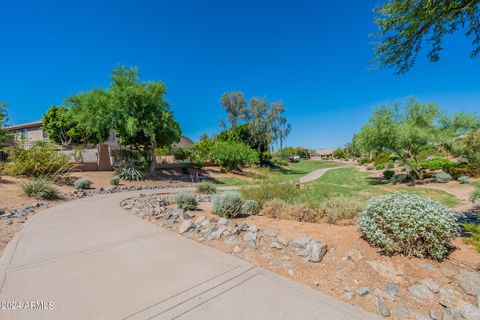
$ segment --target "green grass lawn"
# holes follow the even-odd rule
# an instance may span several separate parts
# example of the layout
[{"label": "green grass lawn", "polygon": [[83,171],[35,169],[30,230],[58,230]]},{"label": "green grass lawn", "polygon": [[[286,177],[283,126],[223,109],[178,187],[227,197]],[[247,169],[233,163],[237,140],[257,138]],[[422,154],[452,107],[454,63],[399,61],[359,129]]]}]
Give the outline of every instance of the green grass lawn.
[{"label": "green grass lawn", "polygon": [[217,178],[212,181],[213,183],[224,186],[244,186],[250,184],[250,182],[249,181],[245,179],[235,178],[231,177],[233,178],[227,177],[229,178]]},{"label": "green grass lawn", "polygon": [[381,181],[371,178],[369,173],[361,172],[354,168],[340,168],[326,172],[320,179],[307,184],[305,189],[298,193],[298,201],[307,201],[311,203],[320,203],[326,199],[332,197],[343,196],[365,203],[372,197],[389,193],[393,191],[405,191],[427,197],[437,200],[450,207],[457,205],[459,201],[456,197],[446,192],[440,190],[432,189],[410,187],[402,185],[392,186]]},{"label": "green grass lawn", "polygon": [[294,163],[290,163],[288,167],[270,168],[262,168],[258,171],[266,179],[272,180],[280,182],[297,180],[301,177],[308,174],[313,171],[318,169],[334,167],[339,166],[336,163],[328,161],[302,160],[300,162]]}]

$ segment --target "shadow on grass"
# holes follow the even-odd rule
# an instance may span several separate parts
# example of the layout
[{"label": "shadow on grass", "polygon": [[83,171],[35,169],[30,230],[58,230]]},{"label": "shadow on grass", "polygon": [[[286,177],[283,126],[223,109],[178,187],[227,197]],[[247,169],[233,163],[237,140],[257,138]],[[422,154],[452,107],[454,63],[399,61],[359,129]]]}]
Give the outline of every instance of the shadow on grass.
[{"label": "shadow on grass", "polygon": [[382,185],[386,185],[390,183],[391,182],[387,181],[382,178],[378,177],[370,177],[366,179],[368,184],[373,186]]}]

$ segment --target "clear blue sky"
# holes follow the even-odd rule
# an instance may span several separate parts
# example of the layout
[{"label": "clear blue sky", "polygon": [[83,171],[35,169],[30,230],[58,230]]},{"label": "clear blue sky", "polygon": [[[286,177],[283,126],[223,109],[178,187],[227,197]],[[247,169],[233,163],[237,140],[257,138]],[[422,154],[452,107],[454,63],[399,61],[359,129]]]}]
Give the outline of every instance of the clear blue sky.
[{"label": "clear blue sky", "polygon": [[168,88],[168,101],[185,134],[196,140],[201,133],[214,133],[218,131],[218,119],[224,115],[218,101],[224,91],[241,90],[248,96],[264,96],[271,100],[283,100],[287,110],[286,114],[293,128],[287,144],[314,148],[343,146],[368,118],[373,108],[379,104],[414,96],[423,101],[435,101],[449,111],[480,111],[480,58],[470,59],[470,41],[461,32],[446,39],[441,61],[430,65],[423,55],[409,74],[398,76],[391,70],[371,71],[372,45],[368,35],[375,31],[372,10],[377,1],[259,1],[193,1],[122,1],[63,0],[59,1],[4,1],[1,6],[0,29],[0,101],[10,104],[10,120],[12,124],[36,120],[52,105],[60,104],[68,96],[97,87],[107,87],[113,67],[121,64],[138,67],[144,80],[163,80]]}]

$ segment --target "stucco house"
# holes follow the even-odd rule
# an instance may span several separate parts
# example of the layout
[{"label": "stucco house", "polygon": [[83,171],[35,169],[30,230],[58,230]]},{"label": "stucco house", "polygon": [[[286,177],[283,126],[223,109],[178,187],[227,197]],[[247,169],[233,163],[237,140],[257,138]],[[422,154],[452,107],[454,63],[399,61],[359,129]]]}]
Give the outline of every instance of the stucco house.
[{"label": "stucco house", "polygon": [[317,160],[332,159],[333,157],[333,150],[323,149],[319,149],[314,151],[311,153],[311,159],[313,160]]}]

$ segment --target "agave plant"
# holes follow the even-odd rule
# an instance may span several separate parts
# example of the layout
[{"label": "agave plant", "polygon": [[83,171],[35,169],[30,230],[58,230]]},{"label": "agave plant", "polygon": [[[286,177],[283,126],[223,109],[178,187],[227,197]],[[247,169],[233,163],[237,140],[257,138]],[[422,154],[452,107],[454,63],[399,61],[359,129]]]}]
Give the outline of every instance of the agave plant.
[{"label": "agave plant", "polygon": [[115,169],[115,172],[118,177],[124,180],[129,181],[140,181],[145,180],[144,174],[131,162],[129,162],[123,167],[119,167]]}]

